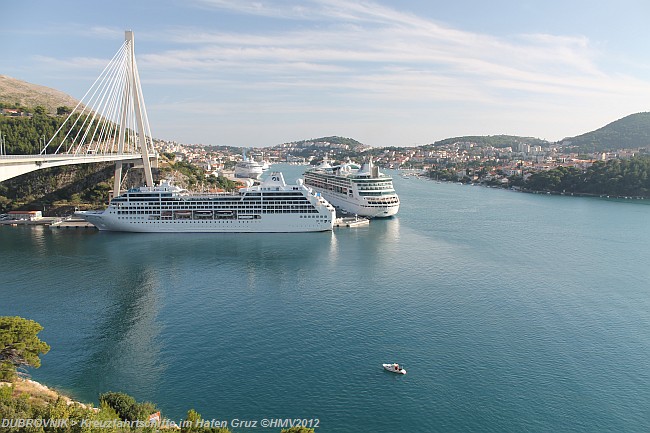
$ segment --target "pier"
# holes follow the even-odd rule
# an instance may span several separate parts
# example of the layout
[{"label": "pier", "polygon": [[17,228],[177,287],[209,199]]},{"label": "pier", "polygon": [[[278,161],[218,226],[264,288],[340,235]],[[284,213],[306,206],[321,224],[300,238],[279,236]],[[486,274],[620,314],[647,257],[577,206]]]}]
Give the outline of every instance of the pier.
[{"label": "pier", "polygon": [[355,217],[347,217],[337,218],[334,223],[334,227],[347,227],[352,228],[365,226],[369,226],[369,219],[361,217],[353,216]]},{"label": "pier", "polygon": [[50,228],[67,229],[97,229],[94,225],[82,219],[73,217],[69,217],[58,221],[50,225]]}]

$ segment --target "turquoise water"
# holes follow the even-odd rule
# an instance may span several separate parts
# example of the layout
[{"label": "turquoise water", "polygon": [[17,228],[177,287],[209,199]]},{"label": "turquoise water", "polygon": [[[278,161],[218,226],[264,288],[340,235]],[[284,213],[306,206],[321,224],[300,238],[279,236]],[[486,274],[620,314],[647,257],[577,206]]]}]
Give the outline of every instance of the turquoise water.
[{"label": "turquoise water", "polygon": [[[99,393],[115,389],[158,404],[166,417],[179,421],[191,407],[208,419],[318,418],[320,432],[550,432],[650,431],[650,206],[644,203],[538,195],[396,177],[395,182],[403,204],[397,218],[372,221],[369,227],[308,234],[128,234],[0,226],[0,314],[30,317],[46,327],[40,336],[53,347],[32,377],[85,401],[96,401]],[[409,374],[399,377],[380,369],[383,362],[403,362]],[[283,166],[287,179],[294,179],[303,167]],[[281,430],[256,428],[258,432]]]}]

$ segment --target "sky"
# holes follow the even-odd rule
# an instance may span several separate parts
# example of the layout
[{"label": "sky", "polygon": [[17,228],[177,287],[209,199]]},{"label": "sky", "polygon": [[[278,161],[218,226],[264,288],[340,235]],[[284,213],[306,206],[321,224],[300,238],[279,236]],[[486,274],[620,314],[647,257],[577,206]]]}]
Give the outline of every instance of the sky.
[{"label": "sky", "polygon": [[136,56],[153,137],[189,144],[248,146],[271,146],[285,142],[335,135],[353,138],[371,146],[416,146],[455,136],[508,134],[534,137],[554,141],[588,132],[627,115],[650,110],[650,2],[643,0],[596,1],[590,0],[454,0],[387,0],[365,1],[343,0],[118,0],[104,1],[70,0],[0,1],[0,74],[60,90],[80,100],[124,41],[124,30],[134,31]]}]

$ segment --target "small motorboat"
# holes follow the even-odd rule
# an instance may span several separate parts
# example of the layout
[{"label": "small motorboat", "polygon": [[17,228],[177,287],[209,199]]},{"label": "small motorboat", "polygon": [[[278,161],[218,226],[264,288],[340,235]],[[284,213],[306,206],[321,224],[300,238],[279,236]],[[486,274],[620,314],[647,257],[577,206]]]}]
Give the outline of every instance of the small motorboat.
[{"label": "small motorboat", "polygon": [[406,370],[401,366],[397,363],[393,363],[391,364],[382,364],[384,369],[393,373],[400,374],[406,374]]}]

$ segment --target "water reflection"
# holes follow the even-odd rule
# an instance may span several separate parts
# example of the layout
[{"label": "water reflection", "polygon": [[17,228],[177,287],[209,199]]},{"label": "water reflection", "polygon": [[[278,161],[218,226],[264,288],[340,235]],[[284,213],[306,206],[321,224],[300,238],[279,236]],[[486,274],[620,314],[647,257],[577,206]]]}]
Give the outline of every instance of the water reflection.
[{"label": "water reflection", "polygon": [[92,330],[84,339],[84,346],[88,348],[89,355],[77,375],[76,382],[77,386],[86,389],[94,395],[114,389],[129,390],[136,395],[152,395],[165,370],[160,337],[164,328],[158,318],[161,306],[158,275],[153,266],[130,264],[118,261],[110,269],[117,272],[105,280],[96,284],[106,295],[102,313],[94,322]]}]

